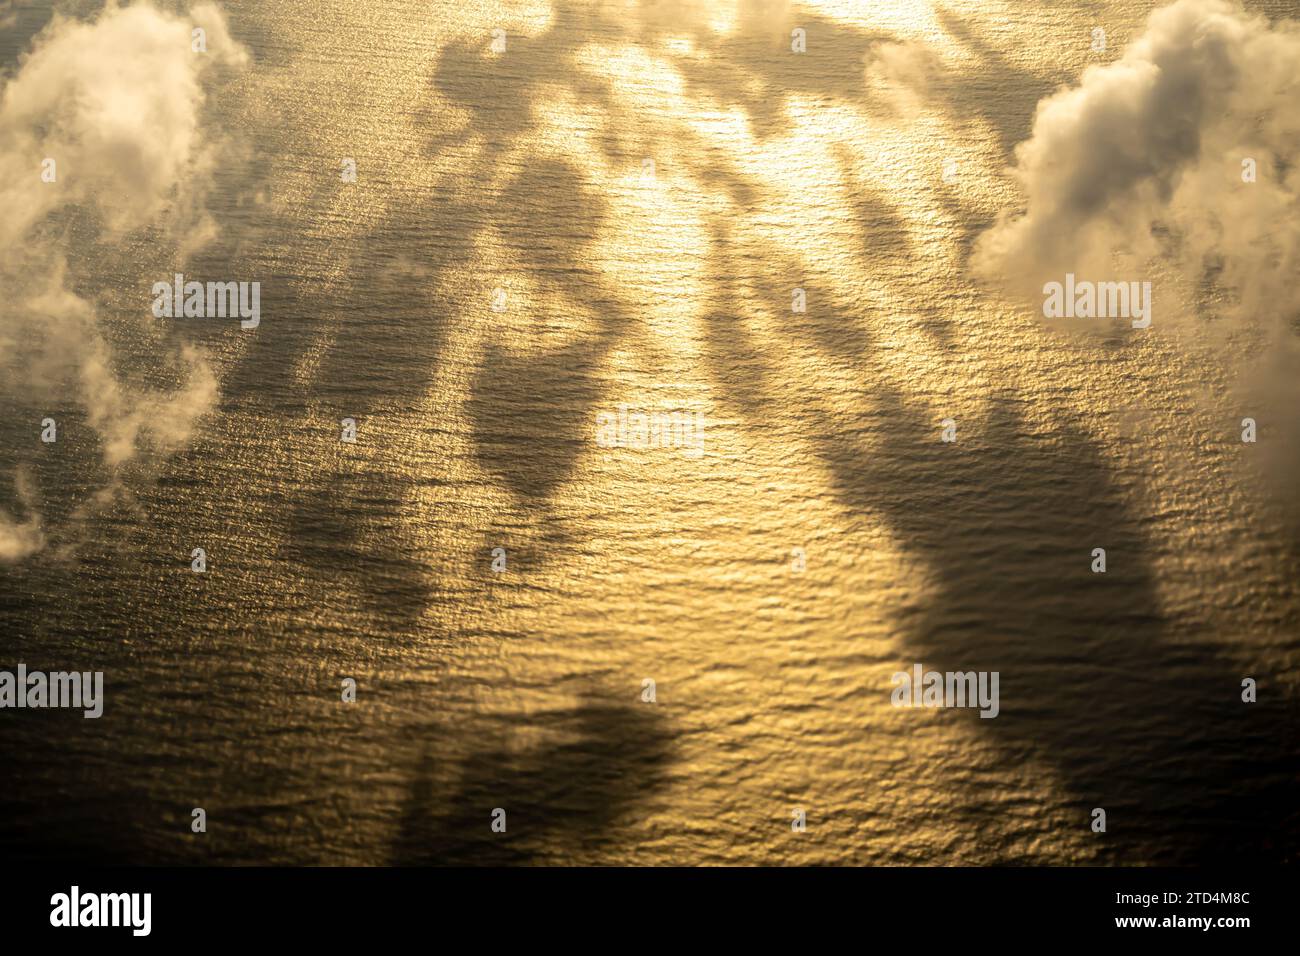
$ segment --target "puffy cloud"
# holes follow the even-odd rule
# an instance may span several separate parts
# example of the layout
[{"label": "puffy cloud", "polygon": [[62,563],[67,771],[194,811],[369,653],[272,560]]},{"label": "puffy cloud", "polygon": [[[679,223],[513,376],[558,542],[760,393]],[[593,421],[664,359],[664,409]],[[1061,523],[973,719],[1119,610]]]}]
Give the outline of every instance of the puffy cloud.
[{"label": "puffy cloud", "polygon": [[[213,153],[205,147],[200,124],[204,74],[217,67],[244,64],[247,54],[230,38],[222,14],[210,4],[197,7],[183,20],[143,3],[124,8],[109,5],[95,21],[83,22],[57,16],[40,36],[0,98],[0,152],[6,217],[0,225],[0,247],[7,248],[54,208],[75,203],[95,203],[110,228],[120,231],[152,222],[176,199],[177,190],[194,190],[196,174],[208,171]],[[40,182],[34,175],[46,157],[57,159],[59,178],[56,189]],[[207,54],[191,53],[191,30],[198,25],[207,32]]]},{"label": "puffy cloud", "polygon": [[[1198,334],[1221,336],[1216,351],[1237,377],[1234,390],[1205,411],[1220,427],[1240,415],[1260,414],[1260,461],[1282,498],[1291,498],[1300,523],[1300,421],[1291,413],[1300,397],[1300,351],[1295,326],[1300,316],[1300,169],[1300,23],[1273,23],[1226,0],[1180,0],[1151,14],[1146,29],[1115,63],[1088,69],[1078,85],[1045,98],[1038,106],[1030,139],[1017,147],[1014,174],[1023,188],[1025,209],[1003,217],[978,240],[972,262],[975,272],[1027,297],[1041,297],[1043,284],[1069,273],[1095,280],[1155,279],[1156,322],[1190,324],[1205,307],[1225,321],[1196,327]],[[1256,181],[1244,181],[1243,172],[1253,164]]]},{"label": "puffy cloud", "polygon": [[[1300,218],[1296,216],[1297,166],[1290,164],[1300,137],[1300,29],[1293,21],[1275,25],[1224,0],[1182,0],[1152,13],[1145,31],[1115,63],[1089,68],[1078,85],[1059,92],[1039,103],[1030,139],[1017,147],[1014,173],[1025,193],[1025,211],[1004,216],[980,239],[972,262],[978,274],[1009,281],[1021,293],[1038,294],[1043,283],[1067,272],[1114,278],[1118,260],[1141,265],[1154,256],[1175,264],[1182,278],[1198,281],[1210,268],[1222,286],[1253,304],[1268,303],[1291,313],[1299,301],[1294,282]],[[1242,161],[1249,158],[1257,163],[1257,182],[1242,182]]]},{"label": "puffy cloud", "polygon": [[[184,256],[212,231],[204,205],[222,143],[204,128],[203,111],[209,74],[245,65],[248,54],[231,38],[220,10],[205,3],[180,16],[144,3],[124,7],[112,2],[91,21],[54,16],[0,93],[0,251],[0,346],[6,353],[0,400],[36,397],[61,401],[69,388],[100,436],[104,464],[112,469],[148,451],[164,451],[186,442],[198,417],[211,408],[218,392],[215,374],[198,350],[181,345],[162,360],[175,371],[179,387],[164,393],[134,385],[110,343],[132,339],[113,323],[137,323],[141,339],[150,340],[148,301],[127,316],[110,315],[74,289],[94,278],[95,252],[138,229],[152,227]],[[0,560],[14,560],[40,547],[39,515],[20,525],[0,514]],[[67,226],[69,213],[94,217],[93,240]],[[206,52],[191,51],[192,31],[198,26],[206,32]],[[46,159],[54,161],[52,183],[41,178]]]}]

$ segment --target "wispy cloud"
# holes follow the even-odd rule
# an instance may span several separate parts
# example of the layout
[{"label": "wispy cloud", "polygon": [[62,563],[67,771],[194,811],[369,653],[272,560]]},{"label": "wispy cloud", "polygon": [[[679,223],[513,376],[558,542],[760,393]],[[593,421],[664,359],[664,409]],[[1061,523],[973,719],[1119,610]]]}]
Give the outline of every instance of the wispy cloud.
[{"label": "wispy cloud", "polygon": [[[110,470],[146,452],[162,452],[185,443],[199,417],[213,406],[218,392],[216,377],[199,350],[180,345],[168,359],[182,385],[166,394],[134,385],[119,368],[109,331],[112,322],[151,322],[147,301],[126,317],[105,315],[94,300],[74,290],[92,251],[63,224],[70,210],[94,215],[101,247],[146,226],[158,230],[185,255],[213,233],[205,205],[220,144],[202,125],[206,80],[213,71],[243,67],[248,55],[231,37],[220,9],[204,3],[183,16],[143,3],[123,7],[111,2],[93,21],[54,17],[0,92],[0,258],[0,342],[5,351],[0,401],[38,396],[52,402],[72,398],[85,409],[87,422],[100,434],[103,462]],[[39,515],[22,524],[0,519],[0,559],[12,560],[39,548]],[[206,53],[191,50],[192,32],[197,26],[206,32]],[[34,499],[30,487],[19,496]]]}]

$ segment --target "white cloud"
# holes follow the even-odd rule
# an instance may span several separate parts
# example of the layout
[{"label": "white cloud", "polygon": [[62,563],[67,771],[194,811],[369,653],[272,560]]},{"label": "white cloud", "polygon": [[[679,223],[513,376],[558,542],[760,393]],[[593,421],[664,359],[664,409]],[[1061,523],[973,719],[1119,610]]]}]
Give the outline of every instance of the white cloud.
[{"label": "white cloud", "polygon": [[[1060,91],[1039,103],[1030,139],[1017,147],[1014,174],[1023,189],[1025,209],[1003,217],[978,240],[972,264],[976,273],[1041,304],[1042,284],[1071,272],[1088,279],[1155,279],[1158,323],[1197,321],[1199,308],[1176,309],[1177,303],[1193,303],[1207,281],[1218,292],[1214,304],[1222,358],[1234,367],[1238,383],[1229,400],[1215,399],[1215,422],[1230,423],[1255,411],[1292,409],[1300,396],[1300,353],[1293,327],[1300,315],[1300,57],[1300,23],[1273,23],[1226,0],[1180,0],[1152,13],[1145,30],[1115,63],[1088,69],[1077,86]],[[1287,496],[1296,497],[1300,458],[1300,422],[1287,410],[1261,421],[1260,458]],[[1256,162],[1256,182],[1242,181],[1244,159]],[[1244,338],[1228,338],[1248,330],[1255,349],[1240,352]]]},{"label": "white cloud", "polygon": [[[244,66],[248,55],[230,36],[222,13],[209,3],[194,7],[187,16],[164,12],[145,2],[124,7],[111,2],[93,21],[54,17],[0,92],[0,278],[0,346],[23,361],[0,378],[0,400],[36,395],[59,399],[69,387],[101,438],[104,463],[112,469],[148,451],[166,451],[186,442],[198,418],[213,406],[218,392],[215,374],[198,350],[179,346],[171,357],[182,384],[167,394],[137,387],[118,369],[108,329],[110,321],[151,322],[146,299],[133,317],[110,319],[91,301],[73,290],[84,264],[95,259],[86,239],[74,241],[56,218],[68,210],[91,211],[97,218],[101,248],[142,227],[160,229],[182,256],[212,231],[204,205],[221,144],[202,126],[206,79],[213,71]],[[39,516],[22,526],[0,515],[0,560],[12,560],[39,548]],[[191,51],[191,32],[197,25],[206,31],[207,53]],[[42,182],[42,163],[54,159],[56,181]]]},{"label": "white cloud", "polygon": [[[1182,0],[1152,13],[1146,29],[1115,63],[1088,69],[1079,85],[1061,91],[1039,103],[1030,139],[1017,147],[1014,174],[1024,190],[1025,211],[1004,217],[980,239],[973,262],[977,272],[991,278],[1008,278],[1023,292],[1037,294],[1043,282],[1067,272],[1114,275],[1114,252],[1136,264],[1154,255],[1172,259],[1186,278],[1197,279],[1209,264],[1222,265],[1221,284],[1250,299],[1295,308],[1294,277],[1300,221],[1296,215],[1297,167],[1283,171],[1277,159],[1294,157],[1300,133],[1300,30],[1294,22],[1273,25],[1225,0]],[[1241,161],[1249,156],[1258,162],[1258,182],[1243,183]]]}]

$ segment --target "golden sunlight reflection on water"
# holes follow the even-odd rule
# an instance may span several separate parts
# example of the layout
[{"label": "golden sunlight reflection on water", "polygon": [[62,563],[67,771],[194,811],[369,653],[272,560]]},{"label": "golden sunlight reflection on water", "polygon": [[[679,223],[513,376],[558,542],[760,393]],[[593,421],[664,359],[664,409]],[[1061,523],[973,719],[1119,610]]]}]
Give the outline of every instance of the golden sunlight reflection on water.
[{"label": "golden sunlight reflection on water", "polygon": [[[1079,524],[1059,517],[1095,494],[1099,513],[1138,528],[1150,569],[1105,625],[1164,615],[1180,646],[1224,635],[1187,597],[1206,586],[1272,592],[1284,583],[1225,572],[1218,556],[1190,557],[1173,502],[1229,494],[1240,475],[1167,442],[1139,455],[1112,428],[1116,408],[1144,391],[1172,430],[1200,427],[1180,411],[1221,368],[1160,338],[1118,351],[1055,335],[967,275],[970,240],[1019,198],[1005,169],[1039,98],[1097,61],[1086,44],[1092,5],[899,2],[389,3],[229,2],[231,27],[257,58],[213,110],[255,144],[268,223],[237,252],[283,291],[262,335],[218,342],[228,404],[178,474],[199,482],[182,503],[148,495],[156,523],[135,533],[142,550],[203,531],[230,542],[191,619],[149,595],[138,628],[177,626],[215,658],[241,647],[273,687],[298,687],[307,672],[328,697],[339,673],[358,677],[365,707],[345,714],[289,691],[231,721],[258,754],[236,779],[218,765],[185,772],[232,802],[265,803],[287,837],[250,823],[225,858],[366,863],[396,861],[947,863],[1112,861],[1079,820],[1091,797],[1081,779],[1110,760],[1061,734],[1062,716],[1021,711],[1042,733],[1009,731],[965,713],[892,709],[889,676],[915,662],[964,667],[986,641],[994,668],[1044,674],[1079,647],[1045,648],[1095,601],[1033,550],[1078,548]],[[703,457],[675,448],[599,448],[596,415],[620,407],[701,411],[707,422]],[[508,803],[521,833],[507,849],[453,831]],[[1106,13],[1116,47],[1139,29],[1150,4],[1120,3]],[[937,461],[938,423],[955,418],[966,452]],[[1175,858],[1177,840],[1153,835],[1138,858]],[[333,423],[356,415],[362,440],[340,446]],[[154,715],[178,732],[204,705]],[[1065,668],[1064,682],[1104,688],[1104,676]],[[809,832],[790,833],[791,808],[808,808]],[[808,54],[790,54],[790,29],[807,29]],[[342,159],[356,159],[358,183],[337,182]],[[656,681],[657,704],[640,704],[643,678]],[[506,548],[507,571],[490,571],[492,548]],[[793,289],[805,290],[808,311],[792,312]],[[1251,646],[1228,646],[1230,659],[1252,660]],[[1282,640],[1260,621],[1242,631]],[[1072,594],[1063,614],[1050,589]]]}]

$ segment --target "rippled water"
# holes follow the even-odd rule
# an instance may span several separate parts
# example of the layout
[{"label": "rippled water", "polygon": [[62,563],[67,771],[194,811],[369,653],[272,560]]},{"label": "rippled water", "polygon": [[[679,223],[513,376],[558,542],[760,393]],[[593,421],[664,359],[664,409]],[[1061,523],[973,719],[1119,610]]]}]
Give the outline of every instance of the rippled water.
[{"label": "rippled water", "polygon": [[[210,201],[220,234],[190,260],[150,231],[106,250],[85,239],[73,282],[114,312],[147,309],[150,283],[172,274],[262,281],[262,327],[196,321],[173,333],[206,349],[220,374],[220,401],[183,451],[125,469],[113,501],[93,499],[109,483],[77,403],[5,410],[0,466],[31,469],[51,546],[0,571],[1,665],[105,670],[106,716],[6,710],[0,852],[7,856],[151,863],[1141,863],[1294,857],[1299,554],[1295,527],[1241,459],[1230,357],[1210,335],[1080,338],[1056,334],[967,276],[970,242],[1018,197],[1006,169],[1040,99],[1096,61],[1087,35],[1101,21],[1115,51],[1140,30],[1152,3],[527,3],[252,0],[223,5],[253,63],[211,92],[204,121],[231,139]],[[919,661],[936,670],[999,670],[1002,714],[891,708],[890,675]],[[619,406],[698,410],[707,420],[703,451],[598,447],[595,416]],[[874,49],[900,38],[921,42],[945,63],[921,90],[863,80]],[[50,11],[26,6],[0,42],[8,70]],[[121,345],[140,380],[168,383],[143,342]],[[31,423],[50,413],[66,424],[57,446],[34,446]],[[1242,676],[1260,680],[1260,704],[1238,702]],[[807,29],[809,54],[788,54],[792,27]],[[1108,574],[1089,573],[1092,547],[1107,547]],[[337,441],[343,417],[358,421],[356,445]],[[959,422],[955,446],[937,441],[943,418]],[[1087,826],[1098,805],[1111,817],[1105,837]],[[189,833],[195,806],[207,809],[209,833]],[[494,807],[509,812],[507,835],[488,830]],[[359,682],[355,705],[338,700],[343,677]],[[191,574],[188,554],[201,545],[210,570]],[[792,808],[807,810],[808,832],[791,833]],[[793,287],[807,291],[808,312],[791,314]],[[340,161],[351,157],[359,182],[340,182]],[[954,183],[938,175],[945,158],[960,162]],[[506,52],[490,51],[493,28],[506,30]],[[1253,6],[1296,17],[1287,2]]]}]

